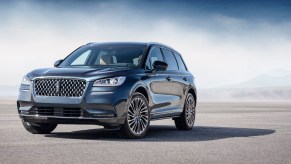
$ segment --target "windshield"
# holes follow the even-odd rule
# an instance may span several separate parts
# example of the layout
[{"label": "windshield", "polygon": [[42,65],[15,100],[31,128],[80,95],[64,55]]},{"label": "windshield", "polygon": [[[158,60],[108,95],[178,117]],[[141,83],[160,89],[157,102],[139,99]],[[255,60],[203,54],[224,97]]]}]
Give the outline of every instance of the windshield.
[{"label": "windshield", "polygon": [[81,47],[69,55],[60,65],[60,67],[90,67],[107,66],[111,66],[136,67],[140,67],[144,55],[146,50],[146,46],[105,46],[91,45],[87,45]]}]

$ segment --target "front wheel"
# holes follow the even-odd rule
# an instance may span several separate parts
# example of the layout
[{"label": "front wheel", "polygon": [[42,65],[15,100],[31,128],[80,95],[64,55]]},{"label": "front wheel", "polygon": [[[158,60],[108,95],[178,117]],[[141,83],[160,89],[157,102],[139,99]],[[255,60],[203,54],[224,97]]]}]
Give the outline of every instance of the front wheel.
[{"label": "front wheel", "polygon": [[24,120],[22,120],[22,123],[25,129],[29,132],[33,134],[48,134],[52,132],[57,126],[57,124],[53,124],[37,123],[31,123]]},{"label": "front wheel", "polygon": [[182,130],[191,130],[193,128],[195,120],[196,112],[196,103],[194,98],[192,94],[188,93],[184,104],[184,108],[183,112],[180,117],[174,119],[175,123],[177,129]]},{"label": "front wheel", "polygon": [[127,116],[125,122],[122,127],[121,130],[125,137],[128,138],[143,138],[147,132],[149,128],[150,122],[149,105],[147,100],[143,95],[139,93],[135,93],[132,97],[128,105],[127,112]]}]

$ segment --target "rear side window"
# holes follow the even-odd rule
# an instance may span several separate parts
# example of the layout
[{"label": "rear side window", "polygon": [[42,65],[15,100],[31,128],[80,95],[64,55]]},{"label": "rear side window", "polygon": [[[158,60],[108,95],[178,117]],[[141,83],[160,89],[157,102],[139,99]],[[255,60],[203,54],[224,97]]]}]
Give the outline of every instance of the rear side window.
[{"label": "rear side window", "polygon": [[184,62],[183,61],[181,57],[178,53],[174,52],[175,56],[176,59],[179,67],[179,70],[186,71],[187,69]]},{"label": "rear side window", "polygon": [[178,67],[177,62],[175,58],[173,53],[172,52],[172,51],[166,49],[162,49],[162,52],[163,50],[165,60],[168,65],[168,70],[178,70]]}]

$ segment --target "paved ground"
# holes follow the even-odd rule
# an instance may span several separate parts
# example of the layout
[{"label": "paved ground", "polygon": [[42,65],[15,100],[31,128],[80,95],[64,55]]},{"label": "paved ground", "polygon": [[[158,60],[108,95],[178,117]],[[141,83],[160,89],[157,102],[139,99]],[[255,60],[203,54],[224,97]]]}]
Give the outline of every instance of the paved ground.
[{"label": "paved ground", "polygon": [[195,128],[191,131],[177,131],[174,126],[172,120],[162,120],[152,122],[150,131],[144,139],[140,140],[128,140],[118,138],[116,130],[104,130],[101,126],[81,125],[60,125],[52,134],[46,135],[34,135],[25,131],[21,124],[20,120],[16,114],[16,107],[7,101],[0,101],[0,163],[87,163],[177,163],[281,163],[291,163],[291,103],[199,103],[196,124]]}]

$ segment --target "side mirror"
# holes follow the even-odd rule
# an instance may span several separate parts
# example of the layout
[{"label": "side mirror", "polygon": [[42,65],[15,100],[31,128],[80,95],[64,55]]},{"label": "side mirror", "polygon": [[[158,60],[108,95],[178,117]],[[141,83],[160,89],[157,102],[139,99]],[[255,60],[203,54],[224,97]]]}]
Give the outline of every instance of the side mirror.
[{"label": "side mirror", "polygon": [[58,60],[54,63],[54,67],[58,67],[63,61],[64,60]]},{"label": "side mirror", "polygon": [[153,64],[154,69],[161,71],[163,71],[167,70],[168,66],[169,65],[165,62],[161,61],[155,61]]}]

